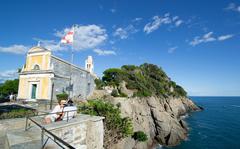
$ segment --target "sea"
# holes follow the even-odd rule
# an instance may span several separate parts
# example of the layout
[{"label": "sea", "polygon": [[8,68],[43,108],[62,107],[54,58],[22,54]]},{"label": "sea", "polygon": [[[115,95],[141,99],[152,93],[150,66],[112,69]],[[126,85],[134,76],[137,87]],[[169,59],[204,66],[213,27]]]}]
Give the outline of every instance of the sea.
[{"label": "sea", "polygon": [[[186,120],[190,129],[188,139],[184,141],[179,145],[175,147],[171,147],[170,149],[236,149],[240,149],[240,97],[189,97],[197,104],[204,108],[204,110],[200,112],[194,112],[189,115]],[[168,149],[170,148],[162,147],[158,147],[164,149]]]}]

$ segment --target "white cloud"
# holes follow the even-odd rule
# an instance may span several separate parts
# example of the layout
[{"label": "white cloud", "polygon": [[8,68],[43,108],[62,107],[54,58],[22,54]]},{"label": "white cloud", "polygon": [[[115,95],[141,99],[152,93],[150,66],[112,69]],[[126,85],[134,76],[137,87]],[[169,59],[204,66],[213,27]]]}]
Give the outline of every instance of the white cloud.
[{"label": "white cloud", "polygon": [[121,39],[127,39],[129,35],[137,32],[139,30],[135,29],[135,27],[134,26],[130,24],[131,25],[126,26],[128,27],[123,28],[119,27],[121,28],[117,28],[113,34],[113,36],[119,37]]},{"label": "white cloud", "polygon": [[223,35],[218,37],[219,42],[220,41],[223,41],[231,38],[235,35],[231,34],[227,34],[229,35]]},{"label": "white cloud", "polygon": [[100,3],[99,8],[101,10],[103,10],[104,9],[102,5]]},{"label": "white cloud", "polygon": [[4,47],[0,46],[0,52],[12,53],[17,54],[24,54],[28,51],[29,47],[28,46],[13,44],[15,45],[7,46],[9,47]]},{"label": "white cloud", "polygon": [[[94,25],[87,25],[85,26],[79,25],[75,27],[74,28],[74,34],[73,49],[78,51],[88,49],[96,48],[96,47],[101,45],[102,44],[106,41],[108,36],[105,29],[99,26],[92,24]],[[57,31],[55,34],[55,36],[63,38],[62,37],[72,28],[65,28],[65,29],[61,31]],[[55,44],[53,45],[57,48],[62,45]]]},{"label": "white cloud", "polygon": [[231,10],[235,9],[236,5],[233,3],[232,3],[228,4],[228,6],[224,9]]},{"label": "white cloud", "polygon": [[209,42],[217,40],[213,37],[212,36],[213,32],[208,32],[210,33],[205,34],[203,37],[204,42]]},{"label": "white cloud", "polygon": [[175,16],[171,19],[174,21],[178,19],[180,17],[176,16]]},{"label": "white cloud", "polygon": [[[99,26],[92,24],[94,25],[78,25],[74,27],[74,41],[72,46],[74,50],[79,51],[81,50],[92,49],[96,48],[101,45],[106,41],[108,36],[105,29]],[[60,38],[57,43],[55,40],[44,40],[36,38],[33,39],[39,41],[40,41],[41,45],[42,46],[50,50],[55,51],[62,51],[70,49],[70,45],[65,45],[60,43]],[[5,52],[17,54],[24,54],[29,50],[30,46],[20,45],[15,44],[7,47],[4,47],[0,46],[0,52]],[[57,31],[53,34],[57,37],[62,38],[66,33],[70,31],[71,28],[66,28],[61,31]]]},{"label": "white cloud", "polygon": [[111,50],[107,50],[97,49],[92,50],[99,55],[101,56],[112,55],[116,55],[116,52]]},{"label": "white cloud", "polygon": [[114,36],[118,36],[122,39],[126,39],[128,36],[128,32],[122,28],[117,28],[115,32],[113,34]]},{"label": "white cloud", "polygon": [[174,23],[176,27],[180,26],[183,22],[183,20],[180,20],[178,16],[175,16],[171,17],[170,13],[166,13],[163,17],[159,16],[155,16],[153,17],[151,22],[147,23],[144,27],[143,31],[147,33],[148,34],[158,29],[161,25],[165,25]]},{"label": "white cloud", "polygon": [[138,17],[132,20],[134,22],[138,22],[142,20],[142,18]]},{"label": "white cloud", "polygon": [[182,20],[177,20],[175,23],[176,27],[180,26],[183,22]]},{"label": "white cloud", "polygon": [[18,78],[18,75],[17,70],[5,70],[7,71],[0,72],[0,83],[2,83],[7,80],[10,80]]},{"label": "white cloud", "polygon": [[201,37],[198,36],[194,37],[194,39],[189,43],[191,46],[195,46],[199,44],[204,43],[210,42],[218,40],[218,41],[222,41],[232,38],[234,35],[231,34],[219,36],[220,37],[213,37],[213,32],[209,32],[205,34]]},{"label": "white cloud", "polygon": [[115,13],[116,11],[116,9],[110,9],[110,12]]},{"label": "white cloud", "polygon": [[156,30],[163,24],[167,24],[171,23],[171,21],[169,17],[164,17],[162,18],[158,16],[155,16],[151,19],[153,19],[153,21],[149,23],[147,23],[144,27],[144,32],[146,32],[148,34]]},{"label": "white cloud", "polygon": [[111,44],[115,44],[115,41],[111,40],[108,42]]},{"label": "white cloud", "polygon": [[59,42],[61,41],[57,42],[53,40],[47,40],[36,38],[33,39],[39,42],[40,42],[40,46],[47,48],[48,50],[55,51],[63,51],[68,49],[68,47],[64,45],[63,45]]},{"label": "white cloud", "polygon": [[176,46],[174,47],[172,47],[168,49],[168,53],[172,53],[179,47]]},{"label": "white cloud", "polygon": [[205,34],[201,37],[198,36],[194,37],[193,41],[190,42],[191,47],[192,46],[195,46],[199,44],[204,43],[211,42],[217,40],[213,37],[212,36],[213,32],[209,32]]},{"label": "white cloud", "polygon": [[238,5],[234,3],[231,3],[224,9],[238,12],[240,12],[240,5]]}]

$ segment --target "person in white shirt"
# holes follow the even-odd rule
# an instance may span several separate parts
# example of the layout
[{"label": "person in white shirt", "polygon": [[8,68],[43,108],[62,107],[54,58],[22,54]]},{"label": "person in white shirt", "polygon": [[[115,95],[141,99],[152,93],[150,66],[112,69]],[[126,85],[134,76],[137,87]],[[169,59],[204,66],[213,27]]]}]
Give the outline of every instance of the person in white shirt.
[{"label": "person in white shirt", "polygon": [[75,117],[76,117],[77,113],[77,107],[75,106],[74,105],[72,100],[70,99],[69,98],[67,106],[65,106],[63,112],[64,110],[64,114],[62,120],[69,120]]},{"label": "person in white shirt", "polygon": [[63,115],[64,105],[66,104],[66,100],[61,100],[59,104],[55,106],[53,110],[51,111],[49,115],[47,115],[44,119],[44,123],[49,124],[49,123],[57,121],[62,119]]},{"label": "person in white shirt", "polygon": [[62,121],[63,120],[69,120],[75,117],[76,117],[77,113],[77,107],[75,106],[67,106],[66,108],[65,106],[63,112],[64,110],[63,114],[64,113]]},{"label": "person in white shirt", "polygon": [[14,100],[14,96],[12,92],[9,97],[10,101],[13,101]]}]

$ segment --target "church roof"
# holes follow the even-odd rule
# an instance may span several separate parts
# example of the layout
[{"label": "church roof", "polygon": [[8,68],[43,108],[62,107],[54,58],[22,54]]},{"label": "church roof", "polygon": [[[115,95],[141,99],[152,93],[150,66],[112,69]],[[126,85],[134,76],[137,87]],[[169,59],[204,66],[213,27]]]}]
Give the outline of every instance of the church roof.
[{"label": "church roof", "polygon": [[39,46],[35,46],[31,48],[28,52],[29,54],[32,53],[45,52],[49,52],[51,51],[43,47]]}]

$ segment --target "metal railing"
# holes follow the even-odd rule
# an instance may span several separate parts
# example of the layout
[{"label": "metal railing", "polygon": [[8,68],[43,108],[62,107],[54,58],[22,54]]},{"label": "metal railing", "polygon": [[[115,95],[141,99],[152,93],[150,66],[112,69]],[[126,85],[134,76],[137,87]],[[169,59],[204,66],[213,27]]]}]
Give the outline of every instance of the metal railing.
[{"label": "metal railing", "polygon": [[[29,130],[30,129],[30,125],[29,121],[33,122],[36,125],[41,129],[41,149],[45,149],[44,148],[48,141],[50,139],[55,142],[58,146],[64,149],[67,148],[71,149],[75,149],[75,148],[57,136],[48,130],[42,125],[38,123],[38,122],[33,119],[33,117],[39,117],[53,114],[57,114],[61,112],[51,113],[46,113],[42,111],[41,112],[45,114],[41,114],[36,116],[27,116],[26,119],[25,131]],[[69,112],[75,112],[78,110],[70,110],[72,111],[68,110],[70,111],[63,111],[63,113],[67,113],[67,121],[66,119],[67,123],[70,119],[69,116]],[[47,138],[44,142],[44,136],[48,137]],[[74,118],[73,116],[72,118]]]}]

